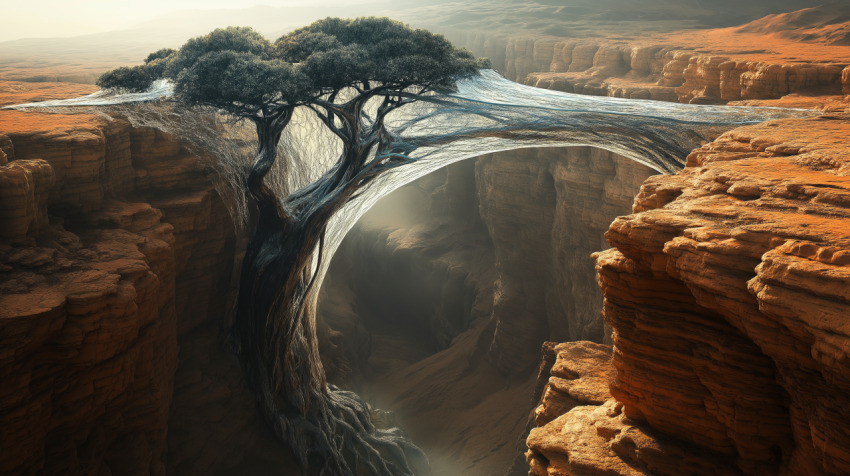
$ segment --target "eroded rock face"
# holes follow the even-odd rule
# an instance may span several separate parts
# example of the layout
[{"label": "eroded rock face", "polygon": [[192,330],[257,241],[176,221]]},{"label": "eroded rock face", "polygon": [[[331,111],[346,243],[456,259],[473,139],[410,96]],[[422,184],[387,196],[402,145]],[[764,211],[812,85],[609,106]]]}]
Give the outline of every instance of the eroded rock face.
[{"label": "eroded rock face", "polygon": [[[330,328],[319,335],[323,361],[332,381],[372,392],[358,383],[365,377],[403,421],[406,430],[432,450],[438,464],[448,464],[459,474],[503,473],[521,446],[521,464],[525,467],[525,442],[517,443],[532,409],[530,400],[541,344],[552,337],[604,340],[606,334],[601,321],[601,299],[590,254],[606,247],[602,235],[614,217],[628,212],[637,189],[652,170],[609,152],[588,148],[549,148],[502,152],[455,164],[393,193],[365,215],[345,240],[323,286],[318,315]],[[470,400],[470,391],[478,395],[485,388],[490,390],[477,401]],[[493,419],[481,428],[472,424],[479,419]],[[469,402],[462,414],[453,402]],[[461,443],[466,446],[454,457],[449,457]],[[499,405],[508,401],[517,402],[511,409]],[[475,438],[463,436],[470,431],[477,431]],[[411,320],[420,323],[410,331]]]},{"label": "eroded rock face", "polygon": [[0,237],[12,243],[27,243],[27,234],[34,234],[44,229],[49,223],[46,205],[49,193],[55,182],[55,178],[52,167],[45,161],[37,159],[13,161],[0,169]]},{"label": "eroded rock face", "polygon": [[599,319],[601,298],[595,279],[595,272],[589,265],[587,257],[595,251],[607,248],[602,236],[611,220],[622,214],[632,200],[633,192],[654,170],[600,149],[599,148],[527,149],[499,153],[481,157],[476,165],[476,178],[481,214],[495,246],[495,267],[498,273],[497,296],[494,302],[493,317],[496,323],[495,334],[488,350],[489,362],[507,375],[527,370],[538,363],[540,345],[544,340],[561,341],[590,340],[602,343],[606,333]]},{"label": "eroded rock face", "polygon": [[611,398],[608,388],[608,384],[614,372],[611,362],[611,346],[584,341],[579,342],[563,343],[545,342],[542,347],[542,358],[532,403],[532,410],[527,422],[525,431],[516,445],[516,457],[505,476],[517,476],[529,474],[529,467],[544,475],[549,467],[554,471],[563,469],[549,463],[550,454],[544,454],[541,444],[541,427],[546,432],[554,431],[548,423],[578,406],[587,405],[598,405]]},{"label": "eroded rock face", "polygon": [[[277,460],[276,468],[291,466],[291,458],[276,445],[270,449],[259,422],[252,420],[253,405],[236,366],[219,345],[200,347],[201,335],[214,335],[218,344],[233,261],[234,234],[228,213],[197,161],[172,138],[150,129],[134,128],[120,118],[108,121],[90,116],[58,116],[3,111],[4,124],[12,125],[0,141],[8,165],[0,165],[0,220],[2,232],[0,253],[0,364],[4,391],[0,401],[3,455],[0,464],[2,474],[172,474],[180,462],[178,474],[212,474],[231,467],[220,460],[239,463],[253,452],[237,445],[212,448],[199,434],[223,441],[217,434],[227,433]],[[231,374],[231,380],[222,379],[247,409],[241,414],[232,410],[240,405],[230,403],[227,411],[214,414],[210,403],[228,400],[209,385],[194,386],[198,368],[192,359],[204,361],[204,374]],[[174,379],[178,364],[178,334],[187,347],[180,353],[182,371]],[[252,468],[262,468],[264,459],[255,456]],[[205,415],[206,426],[198,422],[197,414]],[[225,358],[208,358],[215,351]]]},{"label": "eroded rock face", "polygon": [[610,388],[625,417],[736,463],[731,474],[847,474],[850,470],[845,429],[850,426],[848,366],[848,342],[850,239],[849,217],[850,175],[844,140],[849,130],[845,116],[829,116],[817,119],[780,121],[736,129],[691,154],[686,170],[674,176],[649,178],[635,201],[635,214],[615,220],[606,236],[614,248],[598,254],[597,267],[605,299],[604,318],[614,329],[616,379]]},{"label": "eroded rock face", "polygon": [[[796,54],[778,54],[781,58],[760,58],[757,51],[742,53],[727,42],[719,41],[709,33],[698,41],[685,35],[637,41],[619,37],[607,40],[566,40],[529,36],[518,38],[507,37],[500,33],[476,32],[448,32],[451,39],[479,55],[491,58],[495,69],[504,73],[509,79],[533,86],[572,93],[638,99],[647,99],[695,104],[722,104],[743,99],[775,99],[797,92],[827,94],[850,94],[849,50],[840,50],[818,62],[809,56],[823,53],[810,48]],[[784,43],[776,46],[778,51],[792,50],[796,45]],[[741,42],[754,41],[754,35],[742,35]],[[722,29],[715,34],[723,37]]]},{"label": "eroded rock face", "polygon": [[[393,218],[393,210],[378,208],[369,212],[349,236],[339,259],[349,262],[342,274],[355,273],[346,278],[330,272],[329,287],[342,281],[356,294],[358,313],[347,311],[338,297],[346,293],[345,288],[326,294],[322,301],[341,324],[358,335],[352,314],[381,315],[389,322],[396,319],[423,321],[423,332],[432,336],[434,351],[445,348],[477,318],[493,319],[489,330],[482,334],[481,348],[492,365],[505,375],[525,373],[538,363],[540,346],[544,341],[605,340],[606,332],[600,318],[601,299],[590,254],[608,247],[602,236],[613,218],[628,212],[635,192],[653,170],[602,149],[578,148],[536,148],[502,152],[457,164],[424,179],[419,185],[407,188],[411,197],[391,196],[387,200],[431,202],[429,212],[407,210],[405,219]],[[352,368],[352,360],[362,361],[349,356],[347,363],[332,364]],[[368,348],[361,339],[346,346]]]},{"label": "eroded rock face", "polygon": [[702,476],[739,475],[744,474],[728,458],[680,440],[673,439],[642,422],[628,417],[622,412],[623,404],[614,399],[609,399],[602,405],[578,406],[543,427],[533,430],[528,442],[530,449],[528,462],[533,476],[548,476],[554,474],[579,474],[591,476],[644,476],[693,474]]},{"label": "eroded rock face", "polygon": [[550,376],[542,395],[540,404],[534,411],[536,424],[543,426],[577,406],[584,405],[600,405],[610,399],[609,384],[615,373],[611,364],[612,346],[584,341],[559,344],[553,348],[557,359],[550,371]]},{"label": "eroded rock face", "polygon": [[2,250],[3,274],[0,299],[3,357],[0,365],[5,383],[2,402],[4,458],[0,461],[4,474],[97,474],[110,471],[117,473],[165,474],[165,437],[177,350],[175,331],[173,235],[171,226],[160,222],[161,214],[147,206],[115,205],[127,213],[128,229],[84,229],[71,234],[57,223],[37,235],[35,247],[14,248],[4,245]]},{"label": "eroded rock face", "polygon": [[850,95],[850,66],[847,66],[842,72],[842,77],[843,93],[846,95]]},{"label": "eroded rock face", "polygon": [[561,343],[552,349],[557,352],[557,360],[551,371],[543,398],[534,413],[539,427],[531,429],[527,440],[528,450],[525,456],[530,473],[535,476],[547,476],[555,474],[612,475],[618,476],[695,474],[700,475],[740,475],[745,474],[725,455],[680,439],[672,438],[641,420],[628,417],[623,410],[625,405],[612,397],[609,386],[617,373],[612,361],[612,347],[586,342]]}]

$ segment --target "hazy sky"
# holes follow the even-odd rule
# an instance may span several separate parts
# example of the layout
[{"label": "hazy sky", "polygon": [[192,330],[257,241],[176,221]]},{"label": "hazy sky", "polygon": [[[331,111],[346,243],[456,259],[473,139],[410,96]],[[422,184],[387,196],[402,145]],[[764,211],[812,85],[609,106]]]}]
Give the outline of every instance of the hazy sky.
[{"label": "hazy sky", "polygon": [[383,0],[0,0],[0,15],[4,19],[0,32],[0,41],[28,38],[61,37],[81,35],[131,27],[135,23],[151,19],[173,11],[195,9],[218,9],[222,8],[237,9],[247,8],[257,5],[267,5],[275,7],[302,5],[334,4],[376,3]]}]

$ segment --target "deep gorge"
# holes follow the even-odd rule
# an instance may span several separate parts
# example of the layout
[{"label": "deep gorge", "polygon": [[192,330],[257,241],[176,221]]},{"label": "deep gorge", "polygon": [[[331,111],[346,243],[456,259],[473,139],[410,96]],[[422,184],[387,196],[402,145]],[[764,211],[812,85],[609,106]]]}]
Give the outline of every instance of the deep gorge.
[{"label": "deep gorge", "polygon": [[[379,407],[396,410],[403,427],[416,428],[438,453],[451,455],[453,469],[476,474],[506,470],[515,455],[515,441],[525,428],[543,341],[609,341],[600,316],[602,299],[590,254],[606,248],[602,236],[610,219],[628,212],[632,196],[646,177],[655,173],[651,169],[601,149],[583,148],[535,148],[490,154],[449,166],[387,196],[366,215],[350,233],[334,261],[320,301],[319,314],[332,329],[340,331],[337,344],[327,343],[339,360],[324,362],[326,368],[341,369],[340,382],[346,382],[345,370],[351,369],[354,387],[374,394]],[[364,368],[374,375],[358,386]],[[477,385],[487,386],[491,394],[471,391]],[[372,360],[357,350],[369,348],[370,332]],[[493,408],[498,398],[511,405]]]},{"label": "deep gorge", "polygon": [[[608,151],[588,147],[520,149],[481,156],[449,166],[393,192],[358,222],[335,256],[321,292],[317,319],[322,363],[331,382],[356,391],[395,418],[446,474],[525,474],[523,432],[530,430],[528,461],[532,474],[679,474],[686,467],[698,474],[844,474],[848,473],[848,358],[850,166],[846,155],[847,108],[830,102],[820,118],[790,119],[737,128],[693,151],[683,172],[666,176]],[[2,111],[0,167],[0,418],[3,474],[299,474],[295,461],[262,424],[236,364],[223,342],[236,239],[226,209],[197,160],[173,138],[161,132],[95,116],[41,116],[31,121],[17,111]],[[730,95],[722,60],[658,51],[648,69],[657,81],[672,81],[657,99],[698,102],[775,98],[792,92],[769,65],[751,66],[747,94]],[[539,87],[566,88],[568,78],[531,71],[552,63],[546,44],[514,48],[518,64],[541,64],[514,78]],[[599,45],[581,61],[605,74],[624,65],[625,49],[614,55]],[[850,85],[850,68],[829,68],[815,85],[836,96]],[[599,85],[595,93],[624,96],[617,88]],[[643,53],[629,50],[632,70]]]},{"label": "deep gorge", "polygon": [[[70,446],[60,458],[51,444],[71,435],[90,451],[104,454],[101,467],[124,457],[132,444],[135,464],[146,461],[154,474],[218,471],[222,475],[247,465],[294,464],[278,450],[253,413],[253,405],[236,366],[220,342],[235,239],[227,212],[202,170],[176,141],[151,129],[134,128],[120,119],[89,123],[89,135],[77,132],[47,143],[12,133],[3,150],[25,169],[9,167],[10,172],[25,171],[21,198],[33,204],[8,239],[28,246],[26,254],[3,248],[12,273],[3,302],[22,310],[5,322],[31,321],[27,312],[28,287],[48,279],[62,283],[65,297],[90,289],[99,269],[119,274],[117,281],[105,281],[78,312],[64,305],[40,311],[45,324],[28,331],[30,345],[15,359],[33,362],[23,396],[33,385],[57,385],[53,376],[35,365],[81,314],[89,316],[91,306],[105,309],[123,292],[123,302],[141,308],[141,296],[150,295],[133,283],[151,283],[160,295],[158,309],[126,314],[127,339],[104,362],[111,366],[136,367],[135,387],[149,388],[149,379],[162,378],[165,391],[155,395],[170,411],[155,417],[146,413],[134,426],[120,420],[135,408],[117,403],[139,397],[132,385],[111,390],[106,401],[98,392],[81,396],[70,387],[71,396],[49,392],[44,396],[51,406],[91,405],[91,413],[72,415],[71,427],[39,427],[33,439],[17,438],[17,444],[32,449],[20,452],[20,465],[33,464],[47,472],[83,466]],[[544,339],[604,339],[598,304],[589,303],[590,311],[573,305],[565,310],[560,298],[541,309],[543,294],[557,297],[554,286],[533,297],[506,283],[537,279],[535,285],[546,288],[546,277],[568,281],[578,297],[590,293],[598,297],[592,260],[580,259],[603,247],[601,235],[612,218],[627,211],[630,198],[650,169],[596,148],[526,149],[489,155],[450,166],[403,188],[384,201],[408,194],[408,204],[421,209],[409,217],[410,210],[382,213],[379,205],[348,237],[341,257],[371,267],[333,263],[325,295],[342,288],[347,293],[322,301],[318,315],[332,327],[319,326],[322,351],[331,381],[366,390],[370,339],[361,317],[352,312],[336,316],[324,306],[351,307],[354,293],[338,281],[361,282],[355,290],[367,300],[376,275],[346,276],[346,270],[395,269],[399,274],[376,273],[396,285],[396,291],[424,288],[432,293],[411,306],[405,298],[374,312],[372,326],[408,305],[409,310],[426,301],[432,303],[419,317],[419,329],[432,333],[431,345],[412,359],[410,365],[459,340],[471,340],[466,348],[500,371],[490,376],[500,391],[507,379],[520,377],[512,399],[523,403],[509,411],[523,427],[529,408],[529,389]],[[523,251],[540,250],[533,259],[541,267],[555,254],[560,266],[549,266],[548,277],[527,266],[522,254],[509,249],[519,228],[529,243]],[[500,324],[513,333],[547,310],[554,315],[522,340],[499,343],[495,336]],[[95,378],[101,371],[100,359],[70,367],[69,379],[84,371]],[[499,464],[514,457],[515,434],[505,433]],[[89,317],[89,333],[103,334],[109,311]],[[97,339],[70,344],[75,353],[97,352]],[[71,204],[80,207],[49,223],[37,219]],[[133,266],[111,249],[142,250]],[[90,158],[77,173],[64,175],[77,156]],[[31,419],[14,422],[19,432],[32,432]],[[527,197],[504,192],[512,186],[528,190]],[[507,217],[497,210],[516,206],[521,212]],[[425,282],[405,281],[426,270]],[[166,367],[149,368],[153,354]],[[503,281],[494,307],[495,280]],[[549,321],[576,324],[549,329]],[[441,388],[450,402],[451,381]],[[93,177],[99,187],[80,188]],[[20,334],[4,334],[16,343]],[[387,234],[402,235],[388,243]],[[198,301],[197,297],[210,296],[214,301]],[[514,183],[496,183],[510,176]]]}]

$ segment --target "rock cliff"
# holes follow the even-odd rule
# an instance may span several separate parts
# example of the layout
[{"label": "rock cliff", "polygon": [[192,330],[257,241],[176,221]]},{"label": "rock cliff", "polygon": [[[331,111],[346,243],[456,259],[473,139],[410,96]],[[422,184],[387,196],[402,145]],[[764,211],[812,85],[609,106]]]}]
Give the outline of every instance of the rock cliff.
[{"label": "rock cliff", "polygon": [[[156,130],[132,127],[126,120],[83,115],[67,116],[5,111],[0,113],[0,282],[0,377],[4,383],[0,398],[3,457],[0,462],[2,474],[212,474],[241,464],[252,455],[239,454],[246,444],[265,456],[254,458],[253,467],[262,467],[264,458],[274,460],[278,468],[292,465],[278,445],[269,449],[236,365],[220,347],[219,333],[226,307],[236,240],[227,210],[208,179],[200,162],[172,138]],[[4,83],[3,103],[84,93],[84,87]],[[242,401],[243,411],[216,412],[216,403]]]},{"label": "rock cliff", "polygon": [[503,474],[516,455],[516,441],[525,427],[534,386],[533,367],[538,363],[540,346],[546,339],[604,341],[605,333],[600,317],[602,298],[590,253],[608,248],[601,236],[615,217],[627,213],[640,184],[655,171],[600,149],[577,147],[505,151],[454,164],[395,192],[371,209],[348,235],[340,253],[335,256],[320,299],[319,315],[328,326],[323,364],[336,372],[336,382],[347,384],[374,398],[379,407],[396,410],[399,422],[430,455],[439,469],[460,474]]},{"label": "rock cliff", "polygon": [[564,399],[543,403],[536,413],[543,428],[531,431],[529,461],[534,474],[678,475],[686,468],[696,474],[760,474],[839,475],[849,472],[847,453],[848,339],[847,320],[850,310],[847,293],[850,237],[848,202],[850,168],[846,154],[847,114],[835,113],[816,119],[778,121],[736,129],[689,155],[687,168],[677,175],[649,177],[634,202],[634,214],[616,219],[605,236],[614,248],[596,254],[598,278],[605,297],[604,318],[613,330],[615,376],[609,387],[612,398],[600,407],[578,407],[565,413],[560,407]]},{"label": "rock cliff", "polygon": [[[850,253],[846,100],[827,105],[817,94],[850,94],[850,55],[839,46],[829,58],[737,53],[706,32],[699,51],[675,36],[643,43],[507,37],[465,32],[461,40],[513,78],[539,87],[618,97],[704,103],[746,102],[797,107],[818,107],[829,113],[819,119],[779,121],[736,129],[691,154],[685,172],[653,178],[653,171],[605,151],[587,148],[517,150],[493,154],[453,166],[400,190],[393,200],[419,204],[415,211],[376,208],[359,224],[336,257],[322,292],[319,333],[323,363],[331,380],[367,392],[383,407],[396,408],[400,422],[433,455],[438,467],[462,474],[499,473],[512,463],[516,436],[530,429],[528,461],[534,474],[680,474],[684,467],[698,474],[850,474],[846,429],[850,427],[847,314]],[[221,343],[235,244],[227,212],[195,157],[169,136],[113,118],[6,113],[0,116],[0,378],[0,418],[3,474],[272,474],[295,471],[291,456],[260,425],[236,364]],[[0,82],[3,104],[89,93],[83,86]],[[594,342],[552,347],[559,360],[535,383],[532,374],[545,340]],[[537,389],[543,400],[528,427],[528,397]]]},{"label": "rock cliff", "polygon": [[[615,220],[607,236],[615,248],[599,256],[600,281],[606,294],[605,319],[616,329],[614,362],[620,371],[611,393],[624,403],[625,414],[648,421],[654,427],[735,458],[742,473],[765,474],[785,469],[794,474],[841,474],[850,471],[841,433],[848,423],[844,408],[848,385],[841,375],[847,373],[847,297],[848,215],[846,197],[850,186],[843,136],[847,133],[846,115],[806,121],[784,121],[739,129],[690,155],[687,170],[668,180],[648,180],[635,202],[636,215]],[[654,361],[678,361],[676,373],[667,368],[660,372],[647,359],[647,330],[655,327],[653,320],[662,328],[675,321],[697,326],[692,332],[670,334],[654,346],[672,354]],[[666,296],[652,301],[652,316],[640,305],[618,284],[642,274],[647,292]],[[684,406],[656,403],[665,389],[672,390]],[[720,331],[717,338],[708,339],[709,349],[693,339],[697,335],[707,336]],[[649,221],[654,231],[636,243],[635,238]],[[685,416],[703,429],[698,435],[681,417]],[[641,361],[639,374],[630,373],[637,360]],[[676,382],[660,383],[677,374]]]},{"label": "rock cliff", "polygon": [[775,99],[797,92],[816,93],[820,95],[847,93],[850,89],[850,49],[840,43],[807,46],[783,37],[770,38],[776,49],[768,51],[763,48],[764,34],[744,29],[701,30],[664,34],[649,34],[637,41],[600,30],[599,39],[559,38],[538,35],[513,37],[491,32],[446,30],[446,34],[457,44],[466,47],[478,55],[491,57],[495,68],[512,80],[539,87],[574,93],[636,99],[647,99],[698,104],[720,104],[743,99]]},{"label": "rock cliff", "polygon": [[601,296],[595,283],[595,272],[590,268],[587,257],[596,250],[608,248],[602,237],[608,223],[628,208],[634,190],[655,171],[607,151],[585,147],[555,149],[524,149],[483,156],[476,163],[476,176],[481,215],[495,246],[497,285],[493,314],[496,325],[493,339],[488,350],[489,362],[507,375],[527,370],[538,362],[540,346],[544,340],[563,341],[588,340],[603,342],[605,332],[599,318]]}]

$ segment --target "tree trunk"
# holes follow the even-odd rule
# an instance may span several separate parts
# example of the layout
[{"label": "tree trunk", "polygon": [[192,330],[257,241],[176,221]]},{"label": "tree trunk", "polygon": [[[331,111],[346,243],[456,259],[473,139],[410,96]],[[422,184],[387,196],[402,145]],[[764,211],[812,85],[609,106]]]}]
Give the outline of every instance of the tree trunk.
[{"label": "tree trunk", "polygon": [[[251,234],[242,265],[234,324],[231,337],[240,357],[247,382],[254,392],[261,415],[278,437],[291,446],[305,473],[311,464],[321,468],[321,474],[346,475],[364,474],[389,476],[422,474],[428,471],[427,459],[398,429],[386,430],[377,429],[371,424],[369,406],[355,395],[327,385],[319,356],[311,295],[322,257],[323,233],[334,209],[343,205],[348,197],[338,196],[318,213],[288,213],[275,193],[263,184],[263,179],[274,163],[277,143],[285,124],[261,120],[257,125],[259,147],[246,184],[257,211],[256,225]],[[316,272],[313,272],[313,255],[318,245],[319,251]],[[323,196],[310,197],[318,203]]]}]

